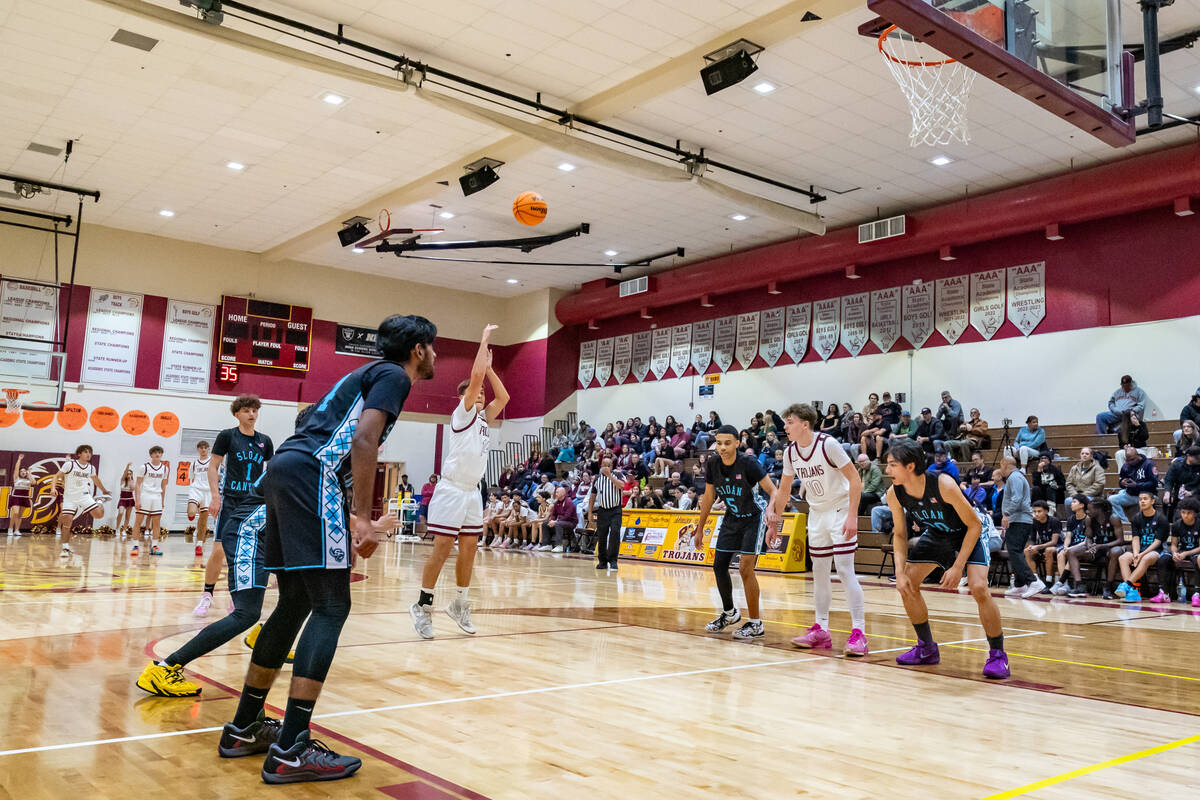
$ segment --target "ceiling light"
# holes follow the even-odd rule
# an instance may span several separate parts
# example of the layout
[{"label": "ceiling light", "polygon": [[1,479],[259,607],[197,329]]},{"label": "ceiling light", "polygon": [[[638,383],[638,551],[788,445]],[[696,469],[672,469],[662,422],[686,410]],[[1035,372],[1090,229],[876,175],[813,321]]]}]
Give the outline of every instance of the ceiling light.
[{"label": "ceiling light", "polygon": [[938,156],[930,160],[930,163],[936,166],[944,166],[949,164],[953,161],[950,157],[944,156]]},{"label": "ceiling light", "polygon": [[451,212],[443,211],[438,216],[442,219],[448,220],[454,218],[455,214]]},{"label": "ceiling light", "polygon": [[245,169],[245,165],[239,162],[231,161],[225,165],[231,170],[236,171],[241,171]]},{"label": "ceiling light", "polygon": [[515,278],[510,278],[506,280],[506,283],[511,284],[515,284],[519,283],[519,280]]},{"label": "ceiling light", "polygon": [[167,209],[163,209],[158,212],[160,216],[165,217],[173,217],[176,213],[172,210]]},{"label": "ceiling light", "polygon": [[352,252],[356,254],[361,254],[365,252],[365,248],[355,247],[353,249],[352,247]]},{"label": "ceiling light", "polygon": [[321,99],[326,103],[331,105],[338,106],[345,102],[346,98],[337,94],[330,92],[326,92]]},{"label": "ceiling light", "polygon": [[619,254],[618,251],[612,250],[611,249],[604,251],[604,255],[608,257],[614,257]]},{"label": "ceiling light", "polygon": [[768,82],[764,81],[757,84],[753,87],[753,90],[761,95],[765,95],[774,91],[777,87]]},{"label": "ceiling light", "polygon": [[1199,94],[1200,94],[1200,85],[1197,85],[1194,89],[1193,91]]},{"label": "ceiling light", "polygon": [[575,165],[567,162],[561,162],[557,167],[560,171],[569,172],[575,170]]},{"label": "ceiling light", "polygon": [[749,218],[746,215],[739,213],[734,213],[730,218],[735,221],[743,221]]}]

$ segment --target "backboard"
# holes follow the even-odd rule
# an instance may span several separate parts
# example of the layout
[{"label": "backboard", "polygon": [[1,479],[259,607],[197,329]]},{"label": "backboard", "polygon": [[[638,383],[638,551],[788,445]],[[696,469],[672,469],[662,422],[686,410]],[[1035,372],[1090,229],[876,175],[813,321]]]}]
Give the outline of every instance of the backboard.
[{"label": "backboard", "polygon": [[22,408],[62,409],[66,361],[61,330],[60,301],[61,288],[57,285],[31,279],[0,278],[0,389],[11,388],[28,390],[21,397]]},{"label": "backboard", "polygon": [[[1136,135],[1132,117],[1125,116],[1124,109],[1133,105],[1133,57],[1123,55],[1120,0],[868,0],[867,7],[884,19],[969,68],[1059,116],[1084,131],[1117,148],[1134,142]],[[859,30],[865,35],[878,35],[878,24],[868,23]]]},{"label": "backboard", "polygon": [[[63,405],[66,353],[15,342],[0,337],[0,389],[11,388],[25,389],[29,392],[20,397],[22,409],[62,410]],[[0,413],[4,412],[0,405]]]}]

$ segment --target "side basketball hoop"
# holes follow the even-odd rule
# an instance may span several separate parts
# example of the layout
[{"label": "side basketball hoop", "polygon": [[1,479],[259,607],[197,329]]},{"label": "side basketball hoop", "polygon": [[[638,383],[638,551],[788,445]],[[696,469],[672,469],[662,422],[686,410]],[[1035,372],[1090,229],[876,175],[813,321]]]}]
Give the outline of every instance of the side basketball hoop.
[{"label": "side basketball hoop", "polygon": [[4,388],[3,390],[5,397],[7,413],[18,413],[21,409],[21,396],[29,393],[29,390],[21,388]]},{"label": "side basketball hoop", "polygon": [[976,73],[954,59],[946,57],[895,25],[890,25],[878,37],[878,49],[908,102],[913,122],[909,138],[912,147],[922,144],[933,146],[944,145],[956,140],[966,145],[969,140],[967,110],[969,95]]}]

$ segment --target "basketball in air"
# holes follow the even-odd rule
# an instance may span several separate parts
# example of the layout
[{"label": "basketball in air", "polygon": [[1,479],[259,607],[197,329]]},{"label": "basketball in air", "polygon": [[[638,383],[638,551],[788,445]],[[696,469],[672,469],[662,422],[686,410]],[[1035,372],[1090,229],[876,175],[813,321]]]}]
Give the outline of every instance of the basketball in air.
[{"label": "basketball in air", "polygon": [[546,218],[548,211],[546,202],[537,192],[527,191],[517,196],[513,203],[513,214],[517,221],[528,226],[534,226],[539,224]]}]

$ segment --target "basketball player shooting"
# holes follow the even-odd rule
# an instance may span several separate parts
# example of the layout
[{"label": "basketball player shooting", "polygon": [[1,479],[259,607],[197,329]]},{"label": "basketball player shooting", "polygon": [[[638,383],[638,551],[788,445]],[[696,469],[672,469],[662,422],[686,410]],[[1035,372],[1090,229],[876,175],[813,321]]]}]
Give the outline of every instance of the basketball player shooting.
[{"label": "basketball player shooting", "polygon": [[835,566],[846,593],[853,627],[845,645],[844,655],[860,658],[868,654],[863,593],[855,572],[854,562],[857,545],[857,514],[862,486],[857,470],[840,444],[824,433],[813,433],[820,416],[810,404],[792,404],[783,413],[784,424],[790,443],[784,454],[784,464],[780,484],[769,505],[768,530],[774,531],[778,526],[794,480],[798,477],[810,509],[807,519],[808,545],[813,564],[815,623],[805,634],[792,640],[797,647],[822,649],[832,647],[829,624],[832,589],[831,566]]},{"label": "basketball player shooting", "polygon": [[[989,646],[989,654],[983,670],[983,676],[993,679],[1008,678],[1010,673],[1008,659],[1003,647],[1003,630],[999,610],[988,589],[989,551],[980,538],[981,523],[953,478],[946,474],[934,475],[926,473],[925,453],[920,444],[911,439],[899,439],[890,446],[886,470],[893,483],[886,494],[886,500],[895,521],[894,553],[897,584],[905,609],[918,637],[917,645],[896,659],[901,665],[932,665],[940,663],[939,649],[931,634],[927,607],[921,593],[921,582],[939,565],[945,571],[939,585],[946,590],[956,590],[965,567],[970,592],[978,606],[979,615]],[[909,549],[907,538],[910,522],[921,532],[917,542]]]},{"label": "basketball player shooting", "polygon": [[[418,600],[409,609],[417,633],[426,640],[434,637],[432,618],[433,589],[455,541],[459,544],[456,566],[457,595],[444,610],[466,634],[477,632],[470,619],[468,591],[479,538],[483,534],[482,499],[479,484],[486,469],[489,446],[489,430],[509,401],[509,394],[492,366],[492,354],[489,346],[490,334],[498,327],[490,324],[484,328],[469,378],[458,385],[459,401],[451,416],[451,434],[448,454],[428,508],[428,528],[435,536],[434,548],[424,566]],[[490,384],[494,399],[485,406],[484,379]]]},{"label": "basketball player shooting", "polygon": [[[54,491],[62,490],[62,502],[59,518],[62,547],[60,557],[67,559],[73,552],[69,545],[75,518],[89,513],[95,520],[104,516],[103,502],[108,494],[98,476],[95,466],[91,464],[93,448],[85,444],[77,447],[72,460],[62,466],[54,478]],[[100,489],[101,497],[93,495],[96,488]]]}]

